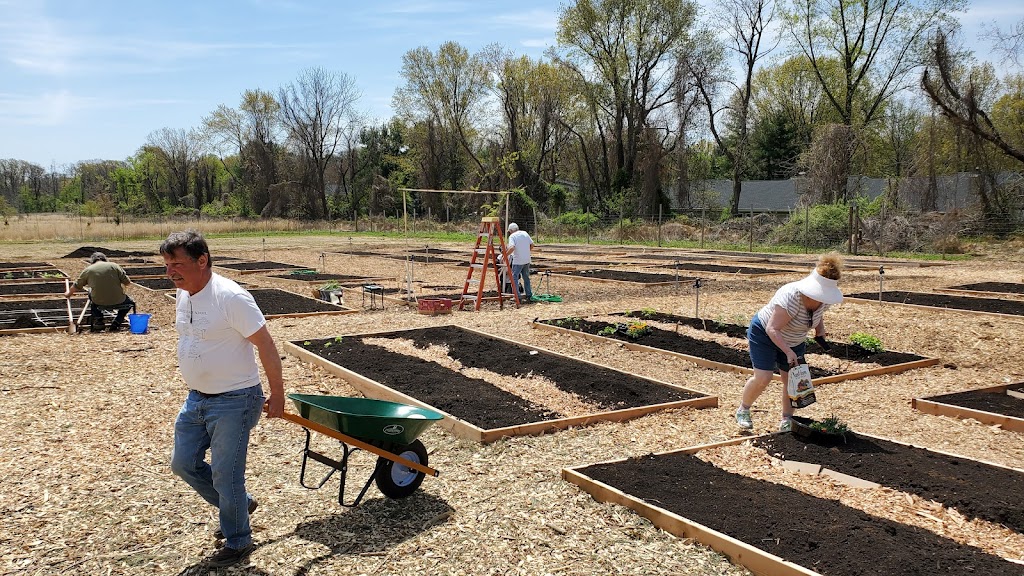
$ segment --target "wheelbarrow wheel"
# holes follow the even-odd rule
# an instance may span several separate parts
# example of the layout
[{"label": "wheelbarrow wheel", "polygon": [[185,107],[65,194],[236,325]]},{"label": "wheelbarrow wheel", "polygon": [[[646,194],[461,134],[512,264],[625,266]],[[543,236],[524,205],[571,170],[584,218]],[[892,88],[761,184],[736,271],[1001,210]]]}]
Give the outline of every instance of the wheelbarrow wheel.
[{"label": "wheelbarrow wheel", "polygon": [[[416,470],[382,457],[378,459],[375,475],[376,484],[381,493],[392,499],[399,499],[407,497],[414,493],[423,481],[425,474]],[[403,458],[424,465],[428,464],[427,450],[420,440],[414,440],[412,443],[402,448],[397,454]]]}]

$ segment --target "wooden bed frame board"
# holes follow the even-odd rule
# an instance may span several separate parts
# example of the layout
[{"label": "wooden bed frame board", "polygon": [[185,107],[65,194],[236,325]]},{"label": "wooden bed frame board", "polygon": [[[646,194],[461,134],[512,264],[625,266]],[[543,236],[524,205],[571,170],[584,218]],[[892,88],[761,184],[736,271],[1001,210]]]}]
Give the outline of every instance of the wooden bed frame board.
[{"label": "wooden bed frame board", "polygon": [[[305,280],[301,279],[301,275],[296,275],[296,278],[286,278],[274,277],[267,275],[270,280],[281,281],[308,286],[316,284],[322,284],[328,282],[323,280]],[[386,281],[394,281],[395,277],[367,277],[341,281],[337,281],[343,286],[348,284],[368,283]]]},{"label": "wooden bed frame board", "polygon": [[68,325],[62,325],[60,326],[13,329],[0,329],[0,336],[20,334],[38,334],[60,332],[68,332]]},{"label": "wooden bed frame board", "polygon": [[[508,437],[533,435],[603,422],[616,422],[629,420],[659,411],[682,408],[709,408],[718,406],[718,397],[706,395],[693,399],[604,412],[492,429],[483,429],[442,411],[411,396],[404,394],[314,354],[290,342],[284,342],[285,351],[302,360],[319,365],[347,382],[368,397],[404,403],[430,409],[444,414],[445,418],[438,425],[459,437],[486,444]],[[622,373],[626,373],[600,364],[573,358],[535,346],[531,348],[566,359],[582,362]],[[348,335],[344,337],[372,337],[378,335],[391,335],[401,331],[390,330],[386,331]],[[658,384],[699,394],[703,393],[649,378],[644,378]],[[518,345],[523,344],[466,328],[458,327],[464,330]]]},{"label": "wooden bed frame board", "polygon": [[[922,413],[960,419],[970,418],[989,426],[997,425],[1006,430],[1016,432],[1024,432],[1024,419],[997,413],[989,412],[936,401],[926,397],[912,399],[912,407]],[[1005,394],[1008,388],[1019,386],[1021,383],[1015,383],[967,390],[963,392],[981,392],[999,394]]]},{"label": "wooden bed frame board", "polygon": [[[388,295],[376,294],[374,298],[381,298],[387,302],[399,305],[416,306],[415,301],[407,301],[392,295]],[[351,293],[353,298],[357,297],[362,298],[363,291],[362,286],[342,286],[341,289],[343,293]],[[389,281],[394,281],[394,278],[383,279]],[[424,296],[424,298],[429,298],[429,296]]]},{"label": "wooden bed frame board", "polygon": [[[745,274],[729,272],[704,270],[691,270],[682,268],[679,271],[683,273],[700,275],[701,274],[717,275],[719,277],[727,277],[730,279],[755,279],[797,273],[802,271],[797,269],[754,274]],[[709,261],[700,263],[703,264],[752,268],[757,268],[760,266],[739,264],[732,262]],[[664,270],[675,270],[672,268],[667,268],[665,263],[650,265],[645,263],[643,267],[652,269],[656,268]]]},{"label": "wooden bed frame board", "polygon": [[953,308],[943,308],[932,306],[928,306],[884,301],[880,302],[876,299],[868,299],[845,297],[844,301],[859,303],[869,303],[877,305],[883,305],[887,304],[920,309],[934,312],[938,311],[981,316],[988,316],[1024,322],[1024,315],[1019,315],[977,311],[968,310]]},{"label": "wooden bed frame board", "polygon": [[[62,274],[64,276],[46,278],[42,277],[20,278],[2,279],[3,274],[0,272],[0,284],[34,283],[37,283],[51,281],[56,281],[61,282],[65,279],[70,279],[66,272],[55,268],[54,272]],[[43,269],[48,271],[50,269]]]},{"label": "wooden bed frame board", "polygon": [[[619,340],[543,323],[540,319],[530,323],[533,328],[570,334],[601,342],[619,344],[629,350],[635,351],[650,352],[676,357],[696,364],[702,367],[748,375],[753,373],[753,369],[745,367],[717,362],[700,357]],[[832,375],[814,379],[814,384],[825,384],[858,379],[876,375],[904,372],[913,369],[935,365],[941,362],[941,358],[924,358],[920,360],[870,369]],[[781,382],[781,376],[773,373],[773,380]]]},{"label": "wooden bed frame board", "polygon": [[0,276],[8,272],[12,272],[33,271],[57,269],[57,267],[50,263],[45,263],[45,265],[39,266],[33,266],[11,267],[0,268]]}]

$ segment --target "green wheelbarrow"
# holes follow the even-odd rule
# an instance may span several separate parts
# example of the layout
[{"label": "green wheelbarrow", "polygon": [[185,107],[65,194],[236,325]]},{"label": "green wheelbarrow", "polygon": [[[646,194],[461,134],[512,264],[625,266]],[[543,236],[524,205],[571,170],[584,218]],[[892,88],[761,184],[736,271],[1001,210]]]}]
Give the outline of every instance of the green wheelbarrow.
[{"label": "green wheelbarrow", "polygon": [[[415,492],[427,474],[436,477],[439,472],[427,466],[427,449],[417,437],[430,426],[444,418],[442,414],[428,409],[374,399],[302,394],[288,394],[300,415],[285,413],[282,417],[303,427],[306,437],[300,474],[300,484],[305,488],[314,490],[323,487],[336,471],[341,473],[338,500],[342,506],[353,507],[358,505],[374,480],[381,493],[392,499],[403,499]],[[349,456],[360,449],[377,455],[378,459],[373,472],[353,501],[346,504],[344,496]],[[341,461],[311,449],[311,429],[340,441],[342,449]],[[317,484],[307,483],[307,465],[310,458],[332,469]]]}]

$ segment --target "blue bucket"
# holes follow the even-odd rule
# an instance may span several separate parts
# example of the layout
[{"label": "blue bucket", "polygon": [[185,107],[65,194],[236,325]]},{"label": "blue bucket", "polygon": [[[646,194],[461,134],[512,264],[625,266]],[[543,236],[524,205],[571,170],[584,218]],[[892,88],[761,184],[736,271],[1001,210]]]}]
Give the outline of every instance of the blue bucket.
[{"label": "blue bucket", "polygon": [[134,334],[142,334],[147,333],[149,321],[151,314],[141,313],[143,314],[129,314],[127,317],[129,321],[130,332]]}]

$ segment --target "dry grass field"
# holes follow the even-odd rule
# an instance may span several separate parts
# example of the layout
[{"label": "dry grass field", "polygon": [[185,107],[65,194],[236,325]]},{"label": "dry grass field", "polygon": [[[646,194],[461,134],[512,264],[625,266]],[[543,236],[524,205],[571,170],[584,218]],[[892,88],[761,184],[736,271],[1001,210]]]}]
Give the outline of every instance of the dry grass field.
[{"label": "dry grass field", "polygon": [[[412,574],[657,574],[723,575],[748,573],[711,549],[665,533],[623,507],[601,504],[560,478],[561,468],[724,440],[738,435],[732,416],[745,378],[678,360],[529,328],[531,319],[591,315],[646,307],[692,316],[696,299],[690,286],[646,288],[559,278],[550,285],[565,301],[500,310],[493,304],[480,311],[428,317],[389,302],[386,309],[341,316],[274,319],[268,325],[277,342],[452,323],[719,396],[720,408],[657,413],[624,423],[609,423],[481,445],[458,439],[436,427],[421,436],[441,477],[425,479],[420,490],[406,500],[390,501],[373,488],[357,509],[339,507],[334,479],[322,491],[307,491],[297,484],[304,435],[298,425],[265,419],[254,430],[248,468],[249,489],[261,502],[252,522],[258,547],[247,564],[221,573],[257,575]],[[153,314],[149,334],[26,334],[0,337],[0,573],[21,575],[208,574],[197,562],[214,548],[215,512],[168,470],[173,421],[187,390],[176,368],[173,303],[162,294],[131,287],[140,311]],[[861,330],[878,336],[887,348],[943,358],[938,366],[822,386],[816,404],[802,412],[809,417],[840,416],[855,430],[1024,469],[1024,435],[969,421],[924,415],[911,409],[911,398],[1024,380],[1024,320],[864,303],[844,303],[827,313],[828,330],[835,340]],[[393,288],[404,274],[402,261],[340,254],[334,250],[392,251],[424,245],[331,236],[268,237],[211,240],[215,264],[218,255],[317,266],[326,252],[326,272],[393,278]],[[1016,254],[999,254],[941,267],[886,266],[886,289],[924,290],[977,281],[1024,282],[1024,266]],[[701,317],[745,323],[780,284],[804,276],[810,265],[790,276],[747,280],[718,276],[700,292]],[[74,277],[86,265],[79,259],[59,259],[85,242],[3,243],[0,261],[50,261]],[[286,391],[332,395],[359,395],[327,371],[284,357]],[[414,279],[425,284],[461,286],[466,270],[433,264],[415,266]],[[778,419],[779,389],[776,384],[754,405],[755,432],[773,431]],[[840,284],[845,292],[878,289],[877,271],[849,271]],[[353,457],[349,497],[369,472],[374,459],[360,452]],[[293,283],[262,276],[225,274],[253,286],[303,290]],[[120,250],[156,250],[157,241],[102,241],[99,245]],[[345,304],[359,308],[360,300],[348,294]],[[448,244],[441,247],[469,251],[471,246]]]}]

